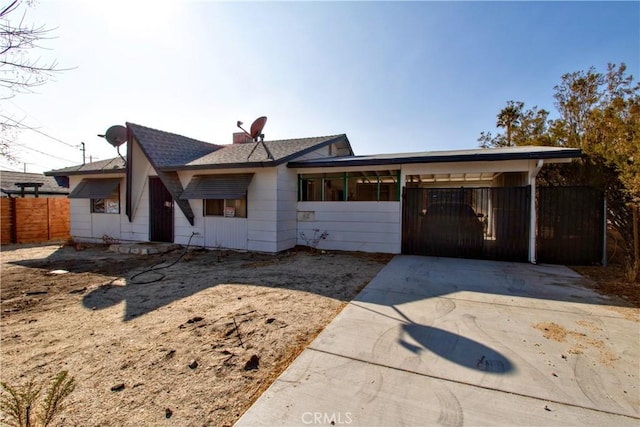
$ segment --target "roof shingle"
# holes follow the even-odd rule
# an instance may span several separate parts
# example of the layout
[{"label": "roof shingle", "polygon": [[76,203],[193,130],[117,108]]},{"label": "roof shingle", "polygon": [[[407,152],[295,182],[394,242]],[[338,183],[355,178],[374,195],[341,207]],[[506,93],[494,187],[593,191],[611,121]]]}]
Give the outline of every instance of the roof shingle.
[{"label": "roof shingle", "polygon": [[220,146],[186,137],[176,134],[158,130],[131,123],[127,123],[127,127],[131,130],[133,134],[152,164],[159,168],[171,166],[179,166],[218,150]]},{"label": "roof shingle", "polygon": [[[22,189],[14,184],[19,183],[39,183],[43,185],[38,188],[38,193],[43,194],[68,194],[70,189],[58,185],[57,181],[52,177],[36,173],[27,173],[8,171],[2,170],[4,171],[0,171],[0,188],[3,193],[8,194],[20,194]],[[34,188],[27,187],[24,192],[27,194],[34,194]]]},{"label": "roof shingle", "polygon": [[258,163],[263,163],[276,165],[288,160],[292,156],[301,155],[308,151],[319,147],[332,141],[344,138],[346,141],[346,135],[341,134],[327,136],[282,140],[264,141],[264,143],[273,156],[273,160],[269,158],[267,152],[260,142],[252,142],[240,144],[223,145],[220,149],[185,164],[185,166],[232,165]]}]

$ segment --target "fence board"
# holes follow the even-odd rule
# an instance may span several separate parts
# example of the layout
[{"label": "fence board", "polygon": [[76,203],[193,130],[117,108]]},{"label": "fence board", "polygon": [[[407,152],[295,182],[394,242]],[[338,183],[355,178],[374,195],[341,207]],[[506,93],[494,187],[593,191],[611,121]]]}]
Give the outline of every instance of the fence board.
[{"label": "fence board", "polygon": [[0,244],[8,244],[12,242],[13,238],[13,208],[12,199],[6,198],[0,198]]},{"label": "fence board", "polygon": [[2,244],[15,243],[37,243],[52,240],[62,240],[70,238],[70,215],[69,200],[65,198],[2,198],[1,203],[1,230]]},{"label": "fence board", "polygon": [[68,239],[70,235],[70,207],[69,200],[65,198],[48,198],[49,208],[48,210],[49,214],[49,240]]},{"label": "fence board", "polygon": [[34,243],[48,240],[48,231],[47,227],[48,221],[48,204],[46,198],[17,198],[15,201],[15,211],[16,243]]}]

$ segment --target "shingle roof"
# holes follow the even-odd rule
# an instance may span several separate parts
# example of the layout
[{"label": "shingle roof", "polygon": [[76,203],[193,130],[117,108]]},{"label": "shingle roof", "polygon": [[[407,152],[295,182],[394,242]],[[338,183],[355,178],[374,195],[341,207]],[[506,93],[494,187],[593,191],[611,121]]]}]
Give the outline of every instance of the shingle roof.
[{"label": "shingle roof", "polygon": [[[21,188],[15,185],[17,183],[38,183],[42,184],[38,189],[39,194],[69,194],[69,189],[61,186],[56,182],[55,178],[36,173],[25,173],[1,170],[0,173],[0,188],[3,193],[8,194],[19,194],[22,192]],[[34,187],[28,187],[24,189],[26,194],[34,194]]]},{"label": "shingle roof", "polygon": [[159,168],[171,166],[179,166],[206,155],[220,148],[220,146],[186,137],[176,134],[158,130],[127,122],[127,126],[133,134],[152,164]]},{"label": "shingle roof", "polygon": [[285,162],[294,157],[300,156],[335,141],[344,140],[348,146],[348,141],[345,134],[337,134],[339,135],[282,140],[264,141],[264,143],[274,158],[269,158],[268,154],[264,147],[261,143],[249,142],[249,143],[225,145],[219,149],[211,153],[187,163],[186,168],[218,167],[251,166],[257,164],[264,166],[272,165],[274,166]]},{"label": "shingle roof", "polygon": [[69,167],[45,172],[45,175],[50,176],[62,176],[86,174],[99,173],[116,173],[125,171],[125,163],[123,159],[119,157],[113,158],[80,165],[73,166]]}]

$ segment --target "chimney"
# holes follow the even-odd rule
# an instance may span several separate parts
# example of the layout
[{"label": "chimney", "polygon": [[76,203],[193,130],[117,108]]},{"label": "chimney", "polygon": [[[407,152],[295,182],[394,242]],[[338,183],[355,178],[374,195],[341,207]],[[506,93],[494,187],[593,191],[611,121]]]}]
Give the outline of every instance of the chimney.
[{"label": "chimney", "polygon": [[251,137],[245,133],[243,132],[236,132],[234,133],[233,134],[233,144],[241,144],[251,142],[253,141]]}]

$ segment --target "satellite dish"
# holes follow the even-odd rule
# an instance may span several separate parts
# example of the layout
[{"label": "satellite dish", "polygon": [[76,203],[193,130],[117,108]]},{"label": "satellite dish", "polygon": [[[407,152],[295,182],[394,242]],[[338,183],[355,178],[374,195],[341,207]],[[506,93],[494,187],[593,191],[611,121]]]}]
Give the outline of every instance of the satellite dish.
[{"label": "satellite dish", "polygon": [[125,126],[119,125],[114,125],[109,128],[106,132],[104,136],[107,141],[114,147],[118,147],[127,141],[127,130]]},{"label": "satellite dish", "polygon": [[265,125],[267,120],[267,116],[263,116],[256,119],[252,124],[250,128],[250,132],[248,132],[242,127],[243,121],[237,121],[237,126],[245,132],[245,134],[255,141],[257,141],[259,137],[263,140],[264,135],[262,135],[262,131]]},{"label": "satellite dish", "polygon": [[267,116],[263,116],[258,118],[252,123],[252,124],[250,128],[250,135],[254,140],[258,138],[260,136],[265,125],[267,120]]},{"label": "satellite dish", "polygon": [[265,150],[269,159],[274,159],[272,154],[264,142],[264,136],[262,132],[267,120],[267,116],[261,116],[255,120],[252,124],[250,128],[250,133],[245,130],[242,126],[243,123],[240,121],[237,122],[237,127],[243,130],[245,134],[252,138],[252,139],[256,143],[246,159],[249,159],[256,149],[260,143],[261,143]]}]

